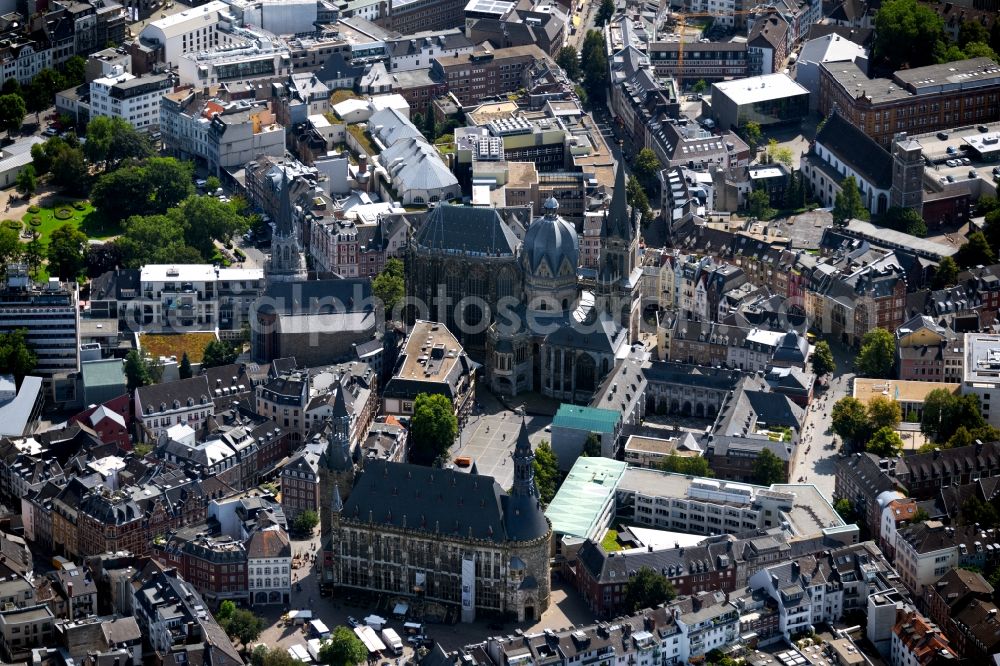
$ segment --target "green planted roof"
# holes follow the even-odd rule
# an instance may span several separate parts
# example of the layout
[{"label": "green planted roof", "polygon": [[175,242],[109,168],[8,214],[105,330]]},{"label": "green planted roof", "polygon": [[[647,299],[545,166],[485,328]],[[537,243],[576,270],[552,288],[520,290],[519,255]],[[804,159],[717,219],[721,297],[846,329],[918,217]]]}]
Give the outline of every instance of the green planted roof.
[{"label": "green planted roof", "polygon": [[552,427],[561,427],[606,434],[612,434],[620,421],[620,414],[615,411],[605,409],[562,404],[553,420]]}]

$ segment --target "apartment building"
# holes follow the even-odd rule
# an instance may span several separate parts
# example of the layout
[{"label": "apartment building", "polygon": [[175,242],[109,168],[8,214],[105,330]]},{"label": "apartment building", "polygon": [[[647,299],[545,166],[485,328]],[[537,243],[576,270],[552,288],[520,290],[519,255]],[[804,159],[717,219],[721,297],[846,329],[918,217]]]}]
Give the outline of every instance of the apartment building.
[{"label": "apartment building", "polygon": [[921,597],[926,587],[934,585],[948,571],[961,566],[976,566],[983,570],[996,565],[1000,560],[1000,536],[995,529],[982,530],[973,525],[950,527],[938,521],[927,521],[896,532],[895,566],[905,584],[916,597]]},{"label": "apartment building", "polygon": [[377,25],[403,35],[409,35],[426,31],[439,30],[463,26],[464,20],[463,10],[468,0],[391,0],[381,6],[385,9],[372,21]]},{"label": "apartment building", "polygon": [[489,48],[458,54],[452,57],[434,57],[431,74],[448,83],[449,92],[453,94],[463,106],[477,104],[487,97],[508,95],[525,86],[524,75],[537,61],[549,57],[535,45],[493,49]]},{"label": "apartment building", "polygon": [[294,521],[301,511],[311,510],[319,514],[321,510],[320,503],[319,466],[320,454],[307,449],[300,451],[294,455],[281,467],[279,475],[281,490],[281,504],[286,516],[289,521]]},{"label": "apartment building", "polygon": [[7,608],[0,611],[0,656],[8,663],[24,662],[31,659],[33,649],[53,645],[54,616],[48,605],[39,605]]},{"label": "apartment building", "polygon": [[178,531],[164,538],[153,541],[153,556],[167,567],[175,567],[187,583],[193,587],[213,607],[225,600],[244,601],[248,598],[248,553],[245,545],[227,535],[212,535],[205,532],[206,525],[195,525]]},{"label": "apartment building", "polygon": [[215,407],[208,381],[204,375],[162,384],[156,384],[138,388],[135,392],[135,415],[142,425],[138,436],[141,441],[156,440],[173,425],[186,424],[196,428],[207,418],[214,415]]},{"label": "apartment building", "polygon": [[934,382],[943,382],[956,384],[962,381],[964,364],[964,336],[960,336],[950,329],[937,323],[930,315],[918,315],[903,323],[896,331],[896,363],[899,380]]},{"label": "apartment building", "polygon": [[292,548],[286,531],[276,524],[255,531],[246,543],[248,588],[250,603],[254,606],[277,604],[287,607],[291,596]]},{"label": "apartment building", "polygon": [[265,284],[264,269],[218,268],[210,264],[151,264],[141,268],[138,298],[126,307],[132,311],[134,321],[140,322],[145,331],[210,330],[217,328],[225,330],[239,329],[247,321],[251,305],[263,292]]},{"label": "apartment building", "polygon": [[897,609],[896,622],[892,631],[890,654],[891,662],[894,666],[932,666],[957,662],[959,657],[940,628],[931,622],[919,612],[911,608]]},{"label": "apartment building", "polygon": [[27,266],[22,264],[7,265],[6,287],[0,290],[0,332],[8,332],[25,328],[27,342],[37,356],[37,366],[33,374],[41,376],[47,388],[58,402],[63,397],[58,389],[57,378],[79,370],[80,322],[75,283],[62,284],[54,277],[43,285],[34,283],[29,277]]},{"label": "apartment building", "polygon": [[476,44],[467,37],[459,27],[445,30],[433,31],[407,35],[390,41],[386,44],[389,55],[388,71],[393,74],[418,70],[426,70],[432,63],[435,58],[447,59],[472,53]]},{"label": "apartment building", "polygon": [[171,75],[166,73],[137,77],[119,68],[114,68],[108,76],[95,79],[90,84],[89,117],[104,116],[123,119],[138,129],[151,130],[158,127],[160,119],[160,99],[166,91],[171,90],[173,85]]},{"label": "apartment building", "polygon": [[709,82],[745,78],[748,74],[749,61],[748,56],[748,44],[744,41],[685,44],[683,69],[680,65],[678,41],[662,41],[649,43],[648,55],[652,66],[659,77],[673,77],[681,87],[694,81],[704,80]]},{"label": "apartment building", "polygon": [[268,83],[273,80],[285,80],[292,74],[293,63],[290,49],[280,42],[256,34],[243,45],[186,53],[181,56],[178,63],[178,76],[180,85],[205,86],[237,81],[242,82]]},{"label": "apartment building", "polygon": [[1000,66],[988,58],[983,57],[898,71],[890,78],[871,79],[852,61],[820,63],[819,110],[825,117],[835,108],[853,125],[885,147],[889,146],[896,133],[916,134],[939,131],[962,125],[982,124],[1000,119]]},{"label": "apartment building", "polygon": [[292,431],[293,441],[301,441],[306,435],[309,424],[306,417],[306,408],[309,403],[310,374],[308,370],[297,370],[275,376],[265,383],[256,387],[255,400],[255,409],[258,414],[270,417]]},{"label": "apartment building", "polygon": [[160,60],[172,66],[180,65],[182,55],[235,44],[243,43],[244,39],[233,34],[228,29],[237,21],[228,3],[218,0],[211,0],[210,2],[167,16],[162,17],[147,24],[139,34],[138,39],[141,43],[154,47],[162,53]]}]

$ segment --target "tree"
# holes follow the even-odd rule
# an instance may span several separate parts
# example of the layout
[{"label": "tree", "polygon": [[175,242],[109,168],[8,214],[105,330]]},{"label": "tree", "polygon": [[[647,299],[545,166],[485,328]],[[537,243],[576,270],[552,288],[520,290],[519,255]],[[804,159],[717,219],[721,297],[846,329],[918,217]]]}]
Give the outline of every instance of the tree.
[{"label": "tree", "polygon": [[116,241],[108,241],[110,242],[88,244],[85,260],[86,265],[87,275],[92,278],[97,277],[108,271],[116,269],[122,262],[122,257],[119,245]]},{"label": "tree", "polygon": [[27,341],[27,329],[20,328],[6,333],[0,333],[0,372],[13,374],[18,385],[24,377],[32,373],[37,365],[37,356]]},{"label": "tree", "polygon": [[64,77],[66,81],[67,87],[79,86],[85,82],[86,59],[78,55],[73,55],[63,64]]},{"label": "tree", "polygon": [[215,254],[214,240],[227,242],[235,236],[246,232],[251,224],[249,218],[240,214],[239,208],[232,202],[224,202],[214,197],[192,196],[184,200],[179,207],[169,211],[168,216],[173,217],[184,230],[185,243],[194,248],[207,260]]},{"label": "tree", "polygon": [[8,265],[18,259],[22,253],[22,247],[19,237],[18,232],[6,227],[0,227],[0,275],[5,274]]},{"label": "tree", "polygon": [[649,148],[642,148],[636,155],[633,165],[633,172],[643,186],[650,191],[654,191],[658,185],[658,181],[657,176],[662,167],[661,163],[655,152]]},{"label": "tree", "polygon": [[50,271],[55,273],[61,280],[73,280],[80,275],[85,265],[85,254],[88,242],[88,236],[80,231],[71,223],[65,223],[51,233],[47,250],[47,255]]},{"label": "tree", "polygon": [[117,117],[97,116],[88,123],[86,135],[87,141],[85,146],[87,157],[94,163],[105,163],[106,170],[115,170],[123,160],[131,158],[141,160],[153,155],[153,150],[148,138],[125,120]]},{"label": "tree", "polygon": [[202,364],[202,368],[213,368],[234,363],[238,355],[237,350],[229,343],[219,340],[212,340],[206,346],[203,353]]},{"label": "tree", "polygon": [[33,164],[26,164],[19,172],[15,181],[15,186],[18,192],[29,197],[36,191],[37,183],[35,170]]},{"label": "tree", "polygon": [[990,39],[989,31],[978,21],[967,19],[960,25],[958,36],[958,43],[960,47],[964,49],[969,44],[975,42],[988,43]]},{"label": "tree", "polygon": [[218,177],[213,175],[206,178],[205,187],[206,192],[213,193],[217,191],[221,187],[221,183]]},{"label": "tree", "polygon": [[866,451],[875,455],[882,457],[894,457],[901,452],[904,444],[898,433],[892,427],[884,427],[877,430],[868,442],[866,446]]},{"label": "tree", "polygon": [[868,212],[863,203],[856,181],[853,176],[849,176],[841,182],[841,191],[836,194],[832,213],[833,221],[837,224],[845,224],[852,219],[868,219]]},{"label": "tree", "polygon": [[25,116],[28,112],[21,96],[14,94],[5,94],[0,96],[0,129],[8,131],[8,137],[16,130],[20,130]]},{"label": "tree", "polygon": [[291,657],[287,650],[279,646],[269,647],[265,645],[258,644],[254,649],[251,655],[251,662],[252,666],[301,666],[302,663]]},{"label": "tree", "polygon": [[774,215],[774,211],[770,205],[770,197],[767,191],[763,189],[755,189],[749,193],[747,200],[747,212],[751,217],[759,219],[768,219]]},{"label": "tree", "polygon": [[429,465],[446,453],[454,441],[458,431],[457,422],[451,400],[442,394],[431,394],[421,393],[416,396],[410,431],[410,461],[416,464]]},{"label": "tree", "polygon": [[385,267],[372,282],[372,292],[384,305],[384,309],[388,318],[395,308],[397,304],[401,302],[405,294],[404,267],[403,262],[396,258],[391,258],[386,261]]},{"label": "tree", "polygon": [[338,626],[333,631],[330,638],[320,646],[319,661],[332,666],[354,666],[363,663],[367,660],[368,652],[364,644],[350,628],[343,626]]},{"label": "tree", "polygon": [[[982,435],[991,433],[981,431],[987,428],[987,424],[981,413],[978,398],[973,394],[957,395],[945,389],[936,389],[929,392],[925,397],[920,430],[938,443],[949,442],[956,434],[960,427],[964,427],[970,434],[970,440],[983,439]],[[957,445],[964,441],[963,437],[956,441]]]},{"label": "tree", "polygon": [[187,379],[192,377],[193,375],[192,369],[189,357],[185,350],[182,355],[178,368],[179,379]]},{"label": "tree", "polygon": [[297,533],[303,535],[311,535],[316,526],[319,524],[319,517],[315,511],[307,509],[298,513],[292,523],[292,529]]},{"label": "tree", "polygon": [[15,78],[10,78],[5,81],[0,89],[0,94],[13,94],[24,95],[19,81]]},{"label": "tree", "polygon": [[218,610],[215,614],[216,621],[220,623],[229,620],[233,615],[236,610],[236,606],[234,602],[230,600],[225,600],[221,602]]},{"label": "tree", "polygon": [[32,272],[36,271],[45,257],[45,248],[40,242],[38,233],[34,233],[31,240],[24,246],[24,252],[23,257],[25,262]]},{"label": "tree", "polygon": [[867,406],[867,414],[869,423],[872,430],[876,431],[882,428],[887,427],[894,429],[898,426],[902,418],[901,408],[898,402],[892,399],[881,396],[876,396],[870,400]]},{"label": "tree", "polygon": [[639,180],[634,175],[630,175],[626,185],[626,196],[628,205],[639,211],[644,224],[652,220],[653,214],[646,192]]},{"label": "tree", "polygon": [[627,582],[625,588],[625,604],[629,611],[634,612],[649,608],[654,608],[662,604],[672,601],[676,596],[676,591],[668,579],[662,574],[647,566],[643,566]]},{"label": "tree", "polygon": [[710,477],[714,476],[714,472],[710,469],[708,459],[701,456],[680,456],[675,452],[672,453],[660,461],[657,466],[663,471],[692,476]]},{"label": "tree", "polygon": [[136,350],[131,350],[125,358],[124,371],[127,382],[127,389],[131,392],[137,388],[149,385],[155,382],[161,372],[159,366],[154,363],[153,360]]},{"label": "tree", "polygon": [[875,17],[875,33],[874,52],[875,58],[885,64],[888,69],[897,70],[906,66],[910,68],[933,64],[935,44],[944,40],[943,20],[930,8],[913,0],[889,0],[883,2]]},{"label": "tree", "polygon": [[969,235],[967,242],[962,245],[954,256],[957,264],[963,268],[969,268],[978,265],[989,265],[995,262],[995,255],[983,232],[977,231]]},{"label": "tree", "polygon": [[834,509],[847,524],[855,521],[854,508],[850,500],[846,498],[841,498],[834,503]]},{"label": "tree", "polygon": [[582,454],[583,456],[592,457],[600,457],[602,453],[602,445],[600,436],[597,433],[591,432],[587,437],[584,444]]},{"label": "tree", "polygon": [[963,53],[967,59],[983,57],[988,58],[996,62],[1000,61],[1000,57],[995,50],[986,43],[982,42],[971,42],[963,48]]},{"label": "tree", "polygon": [[970,446],[975,443],[975,439],[972,434],[964,425],[960,425],[947,441],[946,446],[948,448],[956,448],[966,446]]},{"label": "tree", "polygon": [[982,526],[994,526],[1000,523],[1000,511],[998,511],[995,501],[991,502],[984,501],[974,494],[962,504],[960,514],[962,523],[966,525],[974,525],[977,523]]},{"label": "tree", "polygon": [[580,61],[579,54],[575,47],[567,45],[561,48],[556,57],[556,62],[564,71],[569,78],[574,81],[579,81],[582,75],[582,70],[580,66]]},{"label": "tree", "polygon": [[956,283],[959,270],[958,265],[952,257],[946,256],[940,260],[934,274],[932,281],[932,287],[935,289],[941,289],[945,287],[952,286]]},{"label": "tree", "polygon": [[[124,234],[115,241],[120,249],[122,266],[136,268],[147,264],[164,263],[185,263],[179,250],[186,247],[183,236],[184,230],[176,219],[164,215],[146,216],[136,215],[128,218],[124,224]],[[202,261],[199,253],[195,263]]]},{"label": "tree", "polygon": [[963,60],[967,58],[966,54],[957,45],[948,43],[944,41],[940,40],[934,44],[933,53],[935,62],[941,64]]},{"label": "tree", "polygon": [[709,87],[707,83],[704,79],[699,79],[692,87],[692,91],[697,94],[702,94],[708,91]]},{"label": "tree", "polygon": [[[168,157],[153,157],[146,160],[142,168],[143,175],[149,181],[152,191],[150,210],[155,213],[162,213],[173,207],[180,205],[183,201],[194,194],[194,187],[192,183],[194,167],[193,162],[183,161]],[[206,198],[221,203],[216,198]]]},{"label": "tree", "polygon": [[608,78],[608,65],[604,38],[601,32],[596,30],[589,30],[585,38],[581,53],[581,62],[584,74],[583,87],[592,106],[597,106],[605,101]]},{"label": "tree", "polygon": [[63,76],[58,72],[50,68],[44,68],[34,76],[31,83],[24,92],[25,101],[28,111],[38,114],[53,105],[55,94],[67,87]]},{"label": "tree", "polygon": [[888,209],[879,222],[884,226],[905,233],[919,237],[924,237],[927,233],[927,226],[920,213],[913,209],[894,206]]},{"label": "tree", "polygon": [[249,610],[237,608],[228,619],[218,622],[230,638],[239,641],[242,645],[247,645],[258,638],[265,625],[264,621]]},{"label": "tree", "polygon": [[[101,176],[97,181],[91,194],[91,203],[104,215],[114,221],[126,219],[136,215],[144,215],[150,212],[150,203],[153,193],[153,186],[142,169],[122,169]],[[87,148],[91,145],[88,139]]]},{"label": "tree", "polygon": [[833,373],[836,369],[836,364],[829,343],[825,340],[821,340],[816,343],[812,357],[812,367],[814,372],[819,376]]},{"label": "tree", "polygon": [[750,149],[751,159],[756,152],[762,138],[762,132],[759,123],[752,121],[748,121],[742,128],[740,133],[747,143]]},{"label": "tree", "polygon": [[32,157],[32,163],[38,175],[42,175],[48,172],[51,166],[52,161],[45,149],[45,144],[34,144],[31,148],[30,153]]},{"label": "tree", "polygon": [[752,476],[754,483],[764,486],[769,486],[773,484],[786,482],[786,472],[784,463],[769,449],[763,449],[758,455],[753,464]]},{"label": "tree", "polygon": [[533,464],[535,483],[542,504],[547,505],[551,502],[558,489],[560,476],[557,457],[548,441],[542,440],[535,449]]},{"label": "tree", "polygon": [[616,8],[614,0],[602,0],[595,19],[596,25],[603,27],[613,16]]},{"label": "tree", "polygon": [[82,148],[69,146],[64,143],[63,148],[54,154],[51,163],[52,183],[68,193],[79,195],[84,195],[89,191],[90,176]]},{"label": "tree", "polygon": [[865,377],[878,378],[888,378],[893,375],[895,364],[895,341],[892,333],[882,328],[873,328],[862,337],[860,352],[855,362],[858,372]]},{"label": "tree", "polygon": [[831,429],[846,442],[856,446],[866,440],[871,432],[868,418],[868,414],[864,404],[855,398],[847,396],[835,403],[831,412]]},{"label": "tree", "polygon": [[805,207],[805,187],[801,173],[793,169],[789,177],[789,182],[785,192],[784,207],[791,212]]}]

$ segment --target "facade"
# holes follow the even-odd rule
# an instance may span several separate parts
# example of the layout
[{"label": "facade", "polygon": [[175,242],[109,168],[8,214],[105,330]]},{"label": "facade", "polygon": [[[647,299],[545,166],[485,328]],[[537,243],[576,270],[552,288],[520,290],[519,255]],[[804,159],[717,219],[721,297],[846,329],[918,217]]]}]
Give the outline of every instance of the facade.
[{"label": "facade", "polygon": [[279,604],[286,607],[290,603],[291,587],[292,548],[284,529],[276,524],[256,531],[246,543],[248,591],[250,603],[255,606],[267,604]]},{"label": "facade", "polygon": [[939,325],[932,317],[925,315],[917,315],[900,326],[896,331],[896,342],[897,370],[899,379],[905,381],[941,382],[958,384],[963,380],[964,357],[964,336],[959,335],[947,327]]},{"label": "facade", "polygon": [[959,566],[977,566],[982,568],[995,566],[1000,559],[995,543],[1000,543],[1000,538],[995,533],[985,533],[985,541],[979,529],[974,526],[947,527],[938,521],[927,521],[898,531],[896,537],[896,552],[895,565],[902,580],[915,596],[921,597],[926,589],[934,584],[947,572]]},{"label": "facade", "polygon": [[135,390],[135,417],[141,426],[139,430],[139,441],[155,441],[172,426],[184,424],[196,429],[206,419],[214,415],[215,407],[207,378],[202,375],[186,379],[141,387]]},{"label": "facade", "polygon": [[292,431],[293,441],[302,441],[309,426],[305,413],[309,400],[309,370],[297,370],[273,377],[267,382],[256,387],[255,392],[255,408],[257,413],[271,418]]},{"label": "facade", "polygon": [[748,47],[746,42],[733,41],[729,42],[711,42],[698,45],[696,49],[685,45],[683,67],[681,65],[679,55],[679,43],[675,41],[650,42],[648,50],[650,61],[658,77],[673,77],[679,85],[684,86],[691,82],[703,79],[709,82],[733,79],[742,79],[747,76],[749,66]]},{"label": "facade", "polygon": [[506,95],[524,87],[524,73],[534,65],[537,60],[547,58],[546,54],[535,45],[529,45],[469,52],[447,57],[434,57],[431,73],[442,80],[447,81],[449,92],[455,96],[463,106],[478,104],[485,96]]},{"label": "facade", "polygon": [[896,622],[892,631],[890,654],[893,666],[927,666],[958,661],[958,656],[941,630],[915,609],[899,609],[897,613]]},{"label": "facade", "polygon": [[158,128],[160,120],[160,98],[174,86],[170,74],[155,74],[137,78],[122,69],[115,69],[108,76],[95,79],[90,83],[90,98],[89,109],[90,117],[105,116],[123,119],[138,129],[150,131]]},{"label": "facade", "polygon": [[1000,408],[991,409],[992,405],[998,403],[991,398],[996,395],[1000,401],[1000,336],[989,334],[966,333],[965,338],[965,346],[964,372],[961,390],[962,394],[971,394],[977,396],[983,417],[992,425],[1000,427]]},{"label": "facade", "polygon": [[260,269],[218,268],[210,264],[150,265],[141,268],[138,298],[126,307],[132,321],[139,323],[146,332],[218,329],[239,331],[243,323],[248,322],[251,306],[264,290],[264,271]]},{"label": "facade", "polygon": [[490,477],[381,461],[367,461],[342,505],[337,487],[329,490],[331,519],[323,538],[325,578],[340,588],[359,589],[406,596],[419,592],[424,599],[462,608],[462,621],[473,621],[479,612],[512,613],[522,622],[539,617],[550,604],[549,554],[551,529],[536,494],[532,464],[533,456],[523,423],[512,460],[515,467],[512,491],[506,494]]},{"label": "facade", "polygon": [[763,127],[799,122],[809,111],[809,92],[785,74],[778,73],[712,84],[712,117],[720,128],[737,131],[750,121],[756,122]]},{"label": "facade", "polygon": [[941,65],[934,65],[898,71],[891,78],[871,79],[852,61],[820,63],[819,112],[826,116],[836,107],[851,123],[886,148],[898,132],[918,133],[935,132],[957,126],[991,122],[1000,119],[1000,70],[987,58],[974,58]]},{"label": "facade", "polygon": [[310,510],[320,514],[319,454],[304,449],[295,455],[281,467],[280,475],[281,495],[281,505],[289,521],[294,521],[301,511]]}]

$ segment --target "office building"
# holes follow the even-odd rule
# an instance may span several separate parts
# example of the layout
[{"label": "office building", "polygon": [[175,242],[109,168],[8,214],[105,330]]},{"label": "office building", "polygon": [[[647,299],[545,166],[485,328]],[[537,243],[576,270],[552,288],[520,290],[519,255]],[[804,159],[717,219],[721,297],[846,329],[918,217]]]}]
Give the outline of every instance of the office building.
[{"label": "office building", "polygon": [[809,113],[809,92],[785,74],[778,73],[712,84],[712,103],[711,114],[719,128],[737,131],[749,122],[756,122],[762,127],[796,123]]},{"label": "office building", "polygon": [[116,117],[125,120],[138,129],[151,130],[158,127],[160,118],[160,99],[164,93],[173,87],[171,74],[155,74],[142,77],[137,77],[119,68],[113,68],[112,72],[107,76],[96,79],[90,83],[89,113],[91,118],[101,116]]}]

